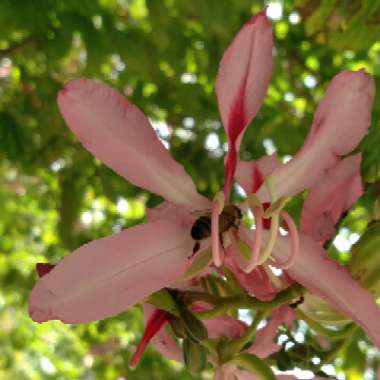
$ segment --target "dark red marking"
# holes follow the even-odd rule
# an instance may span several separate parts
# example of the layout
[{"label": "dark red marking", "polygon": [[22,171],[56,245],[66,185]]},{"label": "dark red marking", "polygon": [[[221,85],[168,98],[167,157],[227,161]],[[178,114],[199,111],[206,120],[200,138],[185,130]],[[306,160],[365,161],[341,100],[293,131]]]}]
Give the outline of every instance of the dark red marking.
[{"label": "dark red marking", "polygon": [[130,362],[130,368],[135,368],[140,360],[147,346],[151,340],[161,329],[168,321],[168,313],[162,310],[156,309],[147,323],[144,334]]},{"label": "dark red marking", "polygon": [[37,272],[37,273],[40,278],[49,273],[55,266],[55,265],[47,263],[37,263],[35,268]]}]

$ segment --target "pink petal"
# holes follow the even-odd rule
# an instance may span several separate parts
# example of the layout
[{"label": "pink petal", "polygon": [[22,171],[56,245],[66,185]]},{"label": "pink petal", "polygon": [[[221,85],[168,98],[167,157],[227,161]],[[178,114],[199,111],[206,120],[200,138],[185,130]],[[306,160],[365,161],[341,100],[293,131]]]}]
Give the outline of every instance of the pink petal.
[{"label": "pink petal", "polygon": [[348,210],[358,198],[362,195],[363,191],[361,182],[360,167],[361,155],[357,154],[349,157],[343,160],[336,166],[328,171],[324,177],[310,191],[304,203],[301,220],[301,232],[312,236],[315,240],[323,243],[325,240],[330,239],[334,236],[335,230],[334,226],[344,211]]},{"label": "pink petal", "polygon": [[[338,308],[342,312],[351,318],[359,324],[378,347],[380,347],[380,309],[377,305],[373,296],[369,291],[361,287],[352,277],[348,270],[326,256],[326,254],[322,247],[310,237],[304,235],[300,235],[300,252],[293,265],[288,271],[289,275],[296,281],[304,286],[311,292],[319,296]],[[279,237],[274,250],[273,255],[276,260],[281,261],[287,258],[291,250],[291,243],[289,238],[285,237]]]},{"label": "pink petal", "polygon": [[[172,336],[168,332],[166,328],[163,328],[152,338],[151,342],[156,351],[158,352],[169,360],[182,361],[182,350]],[[150,305],[145,304],[143,310],[144,308],[144,319],[146,324],[156,309]]]},{"label": "pink petal", "polygon": [[265,12],[260,12],[244,25],[225,52],[221,61],[216,82],[216,91],[219,109],[224,127],[227,134],[229,145],[229,151],[226,163],[226,184],[229,189],[233,180],[237,156],[243,131],[256,115],[261,106],[267,91],[272,70],[272,53],[273,39],[271,26],[265,15]]},{"label": "pink petal", "polygon": [[[195,208],[186,207],[167,201],[165,201],[160,204],[154,208],[148,208],[146,212],[148,221],[153,222],[163,220],[178,224],[185,229],[191,230],[191,228],[197,218],[197,217],[193,212]],[[211,208],[211,201],[208,208]]]},{"label": "pink petal", "polygon": [[58,103],[61,112],[67,124],[87,150],[117,173],[136,185],[158,194],[173,202],[194,207],[207,207],[208,202],[205,198],[197,193],[193,182],[181,165],[174,161],[168,152],[158,139],[148,120],[137,107],[129,103],[127,99],[108,86],[88,80],[75,80],[69,82],[59,94]]},{"label": "pink petal", "polygon": [[247,349],[248,352],[253,354],[261,358],[265,358],[278,351],[282,348],[274,341],[277,335],[277,331],[280,325],[284,324],[290,329],[295,318],[295,314],[293,309],[288,306],[284,305],[275,310],[271,318],[265,326],[257,332],[256,338],[252,346]]},{"label": "pink petal", "polygon": [[192,250],[193,243],[188,230],[169,222],[163,221],[133,227],[113,236],[100,239],[84,245],[65,258],[52,270],[38,281],[31,294],[29,302],[29,312],[32,319],[37,322],[43,322],[48,320],[57,319],[67,323],[82,323],[106,318],[117,314],[141,301],[153,292],[169,285],[180,278],[186,271],[188,264],[187,257]]},{"label": "pink petal", "polygon": [[[302,148],[290,162],[278,169],[271,175],[273,187],[276,191],[278,197],[283,196],[291,196],[307,188],[312,188],[324,175],[326,170],[335,166],[339,161],[340,157],[345,156],[353,150],[367,132],[371,119],[371,111],[375,90],[373,78],[363,71],[352,72],[346,71],[335,76],[330,85],[315,114],[311,130]],[[264,201],[269,199],[263,186],[258,194]]]},{"label": "pink petal", "polygon": [[274,170],[278,168],[282,165],[278,158],[276,154],[261,157],[259,160],[251,161],[239,161],[236,170],[235,177],[240,186],[244,189],[247,194],[254,193],[260,188],[264,181],[264,178],[270,175]]}]

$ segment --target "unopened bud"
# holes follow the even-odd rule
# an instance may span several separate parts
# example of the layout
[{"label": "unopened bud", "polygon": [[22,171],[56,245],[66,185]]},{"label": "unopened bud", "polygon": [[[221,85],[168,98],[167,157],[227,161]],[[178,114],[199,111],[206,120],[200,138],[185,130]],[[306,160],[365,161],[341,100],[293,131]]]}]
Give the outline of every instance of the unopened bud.
[{"label": "unopened bud", "polygon": [[176,337],[181,339],[187,337],[186,330],[183,320],[179,318],[172,315],[169,320],[170,326],[171,326],[173,331],[176,336]]},{"label": "unopened bud", "polygon": [[186,332],[188,338],[196,343],[199,343],[208,338],[208,332],[206,328],[203,324],[191,311],[187,309],[185,305],[181,304],[178,304],[179,314],[180,312],[180,317],[184,325]]}]

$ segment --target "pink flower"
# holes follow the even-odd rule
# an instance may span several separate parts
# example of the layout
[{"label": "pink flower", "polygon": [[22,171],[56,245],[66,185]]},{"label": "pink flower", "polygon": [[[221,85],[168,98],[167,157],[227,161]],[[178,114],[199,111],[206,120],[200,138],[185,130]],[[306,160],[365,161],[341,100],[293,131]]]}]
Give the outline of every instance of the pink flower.
[{"label": "pink flower", "polygon": [[[110,87],[87,80],[75,80],[68,83],[58,96],[58,105],[67,124],[88,151],[116,172],[134,184],[160,195],[168,201],[150,213],[149,223],[127,229],[113,236],[100,239],[84,245],[65,258],[48,273],[39,279],[30,296],[29,311],[31,318],[37,322],[58,319],[66,323],[82,323],[106,318],[116,314],[141,301],[153,292],[170,285],[183,276],[190,264],[194,242],[191,238],[190,231],[194,218],[191,211],[213,208],[213,237],[216,262],[219,254],[219,244],[217,220],[222,205],[217,201],[211,202],[196,192],[194,184],[181,165],[174,161],[158,139],[148,120],[140,110]],[[223,57],[217,83],[217,94],[223,122],[225,123],[231,148],[227,157],[225,194],[228,201],[236,164],[236,153],[244,130],[257,112],[263,100],[268,85],[271,69],[272,31],[264,13],[260,13],[245,25]],[[244,61],[241,54],[237,50],[243,50]],[[231,106],[234,111],[229,115]],[[228,85],[229,91],[223,91]]]},{"label": "pink flower", "polygon": [[[352,205],[361,192],[358,168],[360,156],[346,157],[358,144],[368,129],[374,92],[373,79],[363,71],[341,73],[334,78],[316,112],[310,132],[302,148],[289,163],[282,165],[274,156],[247,163],[239,161],[239,148],[245,130],[260,109],[268,87],[272,69],[272,28],[263,11],[244,25],[224,54],[215,86],[221,118],[228,138],[229,150],[225,160],[225,182],[223,194],[218,194],[212,202],[198,194],[192,181],[181,165],[174,161],[160,142],[143,113],[118,93],[107,86],[86,80],[70,81],[58,95],[58,105],[67,124],[87,150],[117,173],[136,185],[160,195],[167,201],[149,213],[147,224],[130,228],[110,237],[100,239],[82,246],[41,277],[31,293],[29,311],[31,318],[38,322],[57,319],[67,323],[81,323],[110,317],[142,301],[153,292],[171,286],[181,279],[191,264],[194,242],[189,233],[195,219],[194,210],[211,209],[211,244],[214,263],[217,267],[223,263],[219,241],[219,216],[229,198],[234,176],[249,195],[248,200],[256,219],[256,229],[254,233],[243,226],[237,231],[225,233],[234,261],[226,264],[237,271],[237,267],[251,277],[240,279],[249,287],[249,282],[263,275],[268,263],[287,269],[291,278],[331,303],[362,326],[380,348],[380,311],[370,293],[353,280],[348,271],[327,257],[320,243],[332,236],[334,225],[342,212]],[[283,209],[284,197],[290,197],[306,189],[311,190],[305,205],[300,235],[291,217]],[[264,287],[251,287],[254,293],[269,297],[273,289],[265,283]],[[278,236],[278,228],[282,218],[289,233],[287,237]],[[253,253],[244,259],[239,243],[248,246]],[[155,327],[164,325],[165,317],[158,315],[160,323]],[[288,285],[284,278],[277,289]],[[326,203],[326,197],[335,201]],[[209,246],[207,241],[202,248]]]}]

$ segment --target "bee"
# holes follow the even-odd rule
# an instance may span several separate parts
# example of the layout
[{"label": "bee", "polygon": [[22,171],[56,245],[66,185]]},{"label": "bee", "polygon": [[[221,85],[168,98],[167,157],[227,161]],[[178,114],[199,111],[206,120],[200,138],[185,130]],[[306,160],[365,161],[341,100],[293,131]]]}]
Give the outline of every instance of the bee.
[{"label": "bee", "polygon": [[[197,219],[192,226],[190,233],[192,238],[196,241],[193,249],[193,254],[200,249],[200,241],[209,238],[211,235],[211,210],[205,210]],[[220,239],[222,242],[221,235],[226,232],[232,228],[238,229],[242,218],[242,212],[237,206],[233,205],[226,205],[221,213],[219,217],[219,229]]]}]

